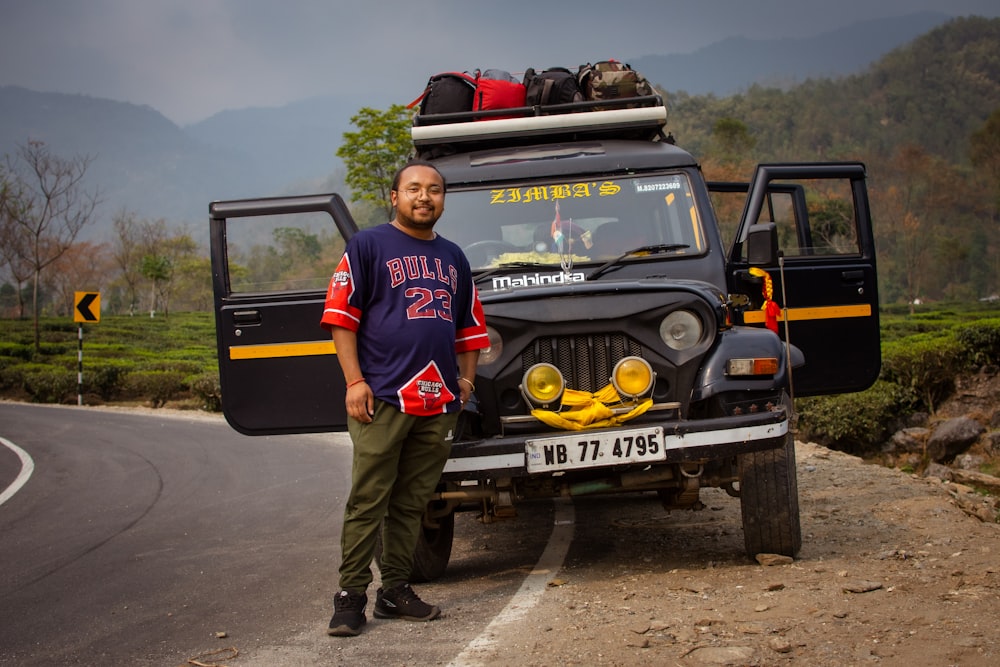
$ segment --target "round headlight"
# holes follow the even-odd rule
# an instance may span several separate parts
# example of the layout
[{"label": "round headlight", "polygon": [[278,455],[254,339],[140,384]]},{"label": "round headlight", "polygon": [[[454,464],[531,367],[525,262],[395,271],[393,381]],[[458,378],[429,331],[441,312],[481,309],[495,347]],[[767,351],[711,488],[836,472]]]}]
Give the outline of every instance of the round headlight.
[{"label": "round headlight", "polygon": [[700,319],[694,313],[684,310],[679,310],[671,313],[662,320],[659,329],[660,337],[667,346],[675,350],[685,350],[695,345],[702,337],[703,327]]},{"label": "round headlight", "polygon": [[481,350],[478,361],[478,365],[487,365],[493,363],[500,357],[503,347],[503,342],[499,333],[493,327],[486,326],[489,342],[489,347]]},{"label": "round headlight", "polygon": [[631,397],[637,397],[645,395],[653,387],[654,374],[650,365],[646,360],[638,357],[627,357],[617,362],[612,375],[612,383],[620,395]]},{"label": "round headlight", "polygon": [[526,371],[522,379],[521,389],[526,399],[534,405],[544,407],[557,403],[562,396],[565,384],[562,376],[559,370],[551,364],[541,363],[533,366]]}]

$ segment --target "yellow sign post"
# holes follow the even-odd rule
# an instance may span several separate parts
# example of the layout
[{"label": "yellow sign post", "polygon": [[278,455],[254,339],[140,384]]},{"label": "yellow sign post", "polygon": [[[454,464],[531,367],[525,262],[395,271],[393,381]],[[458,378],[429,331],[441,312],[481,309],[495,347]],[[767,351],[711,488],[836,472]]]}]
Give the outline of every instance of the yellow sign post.
[{"label": "yellow sign post", "polygon": [[76,291],[74,299],[74,322],[82,323],[85,322],[100,322],[100,292],[84,292]]}]

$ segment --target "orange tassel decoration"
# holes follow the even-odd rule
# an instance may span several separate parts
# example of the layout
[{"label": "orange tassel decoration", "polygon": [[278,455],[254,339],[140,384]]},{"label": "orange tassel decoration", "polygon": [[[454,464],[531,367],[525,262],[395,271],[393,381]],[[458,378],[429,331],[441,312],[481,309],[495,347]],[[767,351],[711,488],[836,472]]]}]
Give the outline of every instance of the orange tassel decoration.
[{"label": "orange tassel decoration", "polygon": [[778,317],[781,312],[781,308],[777,303],[773,301],[773,287],[772,280],[769,274],[760,268],[752,267],[749,270],[750,274],[763,279],[762,294],[764,297],[764,303],[761,308],[764,312],[765,318],[765,326],[776,334],[778,333]]}]

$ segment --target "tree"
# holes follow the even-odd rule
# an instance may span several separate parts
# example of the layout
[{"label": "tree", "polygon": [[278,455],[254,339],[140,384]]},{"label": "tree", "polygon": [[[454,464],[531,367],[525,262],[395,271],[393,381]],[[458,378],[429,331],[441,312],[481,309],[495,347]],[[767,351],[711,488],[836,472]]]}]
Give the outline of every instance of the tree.
[{"label": "tree", "polygon": [[973,133],[970,139],[970,158],[974,166],[984,172],[992,190],[993,217],[1000,215],[1000,109],[996,109],[990,116],[979,130]]},{"label": "tree", "polygon": [[[143,277],[150,282],[150,317],[154,316],[157,308],[162,309],[165,315],[169,315],[171,296],[177,284],[178,273],[192,266],[188,262],[197,256],[198,245],[184,229],[172,233],[163,218],[152,222],[146,222],[141,225],[142,239],[139,252],[139,270]],[[203,275],[209,286],[211,279],[211,272]]]},{"label": "tree", "polygon": [[404,105],[392,105],[387,111],[381,111],[367,107],[363,108],[349,120],[358,128],[358,132],[344,132],[343,143],[335,153],[343,160],[347,169],[345,181],[352,190],[352,201],[370,202],[384,211],[387,220],[392,214],[389,193],[394,174],[406,161],[412,152],[412,144],[409,134],[409,112]]},{"label": "tree", "polygon": [[4,226],[8,228],[8,239],[16,259],[30,266],[32,283],[32,306],[34,326],[34,344],[37,352],[40,348],[39,321],[39,289],[43,271],[55,262],[71,247],[80,231],[91,219],[98,202],[98,193],[84,190],[83,179],[93,158],[82,156],[66,159],[52,154],[44,143],[38,140],[19,146],[15,159],[7,155],[8,191],[4,203]]},{"label": "tree", "polygon": [[141,274],[151,282],[150,307],[150,318],[154,317],[156,308],[158,295],[162,294],[164,284],[168,283],[173,274],[173,266],[169,257],[161,254],[147,254],[142,256],[140,264]]},{"label": "tree", "polygon": [[142,228],[144,223],[138,220],[133,212],[122,210],[113,217],[113,225],[115,232],[115,238],[112,251],[113,258],[120,272],[120,278],[125,284],[129,315],[134,315],[137,306],[138,296],[138,285],[142,278],[141,259]]},{"label": "tree", "polygon": [[15,207],[20,204],[16,200],[14,184],[8,179],[4,166],[0,164],[0,259],[8,275],[14,283],[13,290],[17,305],[17,318],[24,318],[25,302],[24,284],[28,282],[32,274],[31,267],[25,258],[29,254],[24,246],[25,240],[9,214],[10,207]]},{"label": "tree", "polygon": [[106,245],[89,242],[79,242],[72,245],[52,266],[52,270],[45,281],[54,297],[55,315],[69,315],[73,312],[75,291],[102,291],[108,276],[112,275],[113,265]]},{"label": "tree", "polygon": [[736,118],[722,118],[715,123],[712,132],[712,153],[723,163],[738,164],[747,160],[756,143],[746,124]]},{"label": "tree", "polygon": [[921,146],[905,145],[898,150],[892,162],[894,171],[886,180],[888,184],[883,190],[877,192],[878,219],[882,222],[879,247],[879,253],[888,260],[880,263],[885,276],[883,280],[892,280],[901,292],[912,312],[916,300],[922,297],[928,275],[927,269],[931,256],[933,238],[927,221],[925,201],[928,191],[932,159]]}]

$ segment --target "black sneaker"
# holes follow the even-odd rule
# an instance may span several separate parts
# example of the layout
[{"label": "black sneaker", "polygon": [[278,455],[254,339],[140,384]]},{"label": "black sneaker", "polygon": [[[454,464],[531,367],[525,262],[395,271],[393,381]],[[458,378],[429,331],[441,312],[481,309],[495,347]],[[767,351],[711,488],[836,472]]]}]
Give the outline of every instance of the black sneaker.
[{"label": "black sneaker", "polygon": [[420,599],[407,582],[384,591],[379,587],[374,610],[374,617],[382,619],[401,619],[411,621],[430,621],[435,619],[440,615],[441,611],[439,607],[427,604]]},{"label": "black sneaker", "polygon": [[365,610],[368,599],[366,593],[353,593],[343,589],[334,597],[334,604],[335,612],[329,624],[328,635],[335,636],[356,636],[360,634],[362,627],[366,622]]}]

